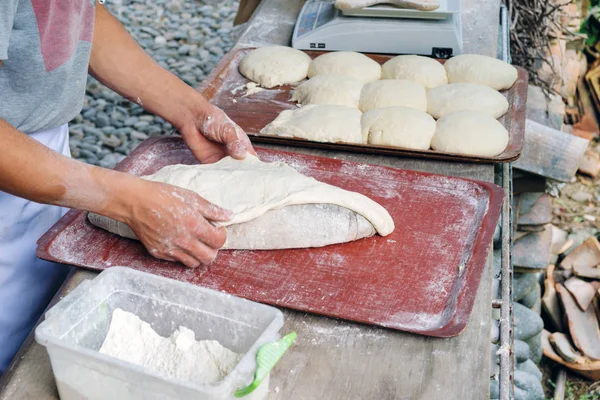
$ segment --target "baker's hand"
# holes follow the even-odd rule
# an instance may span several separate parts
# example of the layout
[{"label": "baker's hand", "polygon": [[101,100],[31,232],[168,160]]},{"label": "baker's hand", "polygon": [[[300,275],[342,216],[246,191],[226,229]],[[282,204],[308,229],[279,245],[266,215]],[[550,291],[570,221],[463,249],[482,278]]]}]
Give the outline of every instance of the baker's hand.
[{"label": "baker's hand", "polygon": [[215,162],[229,155],[237,159],[244,159],[247,153],[256,154],[246,133],[219,108],[211,104],[207,104],[204,110],[199,111],[197,116],[194,121],[180,127],[179,130],[182,135],[185,142],[192,152],[201,163],[210,163]]},{"label": "baker's hand", "polygon": [[171,261],[178,261],[191,268],[197,267],[201,264],[210,264],[216,257],[218,249],[225,244],[227,233],[225,228],[215,226],[208,221],[224,222],[231,219],[232,213],[209,202],[192,191],[167,184],[148,181],[138,182],[143,187],[137,187],[138,199],[133,199],[130,215],[126,217],[124,222],[129,225],[146,248],[155,258]]}]

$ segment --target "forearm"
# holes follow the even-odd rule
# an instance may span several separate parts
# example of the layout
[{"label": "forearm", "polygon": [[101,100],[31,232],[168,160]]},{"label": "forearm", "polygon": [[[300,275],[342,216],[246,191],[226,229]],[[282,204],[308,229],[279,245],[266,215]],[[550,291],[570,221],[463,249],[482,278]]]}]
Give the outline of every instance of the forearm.
[{"label": "forearm", "polygon": [[4,121],[0,119],[0,149],[4,149],[0,158],[0,190],[21,197],[40,203],[57,205],[91,211],[123,221],[128,213],[128,197],[135,192],[136,178],[130,175],[85,164],[62,155],[44,146]]},{"label": "forearm", "polygon": [[200,117],[196,114],[207,109],[208,102],[195,90],[156,63],[138,44],[129,34],[115,17],[110,14],[103,5],[97,5],[94,33],[89,71],[97,79],[108,87],[141,106],[150,112],[160,116],[177,127],[184,121],[193,120]]}]

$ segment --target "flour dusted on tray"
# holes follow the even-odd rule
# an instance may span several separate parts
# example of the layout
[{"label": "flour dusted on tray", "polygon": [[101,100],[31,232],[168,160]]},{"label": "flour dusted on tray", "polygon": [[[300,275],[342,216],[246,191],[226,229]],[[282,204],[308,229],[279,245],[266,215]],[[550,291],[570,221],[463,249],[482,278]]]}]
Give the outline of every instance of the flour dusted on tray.
[{"label": "flour dusted on tray", "polygon": [[242,356],[222,346],[219,342],[212,340],[204,340],[196,341],[194,332],[185,327],[181,326],[168,338],[158,335],[149,324],[133,314],[117,308],[113,313],[111,324],[106,338],[99,352],[143,367],[172,379],[178,379],[202,385],[209,384],[216,384],[225,378],[239,362]]}]

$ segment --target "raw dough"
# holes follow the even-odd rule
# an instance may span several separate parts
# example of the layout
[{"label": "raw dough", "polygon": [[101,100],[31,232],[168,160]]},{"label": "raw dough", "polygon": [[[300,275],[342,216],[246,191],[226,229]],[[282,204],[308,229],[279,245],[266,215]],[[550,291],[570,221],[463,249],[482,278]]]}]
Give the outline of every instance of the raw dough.
[{"label": "raw dough", "polygon": [[363,86],[363,82],[355,78],[349,76],[327,75],[318,75],[300,84],[295,90],[290,100],[295,101],[302,105],[313,104],[322,104],[337,105],[358,108],[358,104],[361,90]]},{"label": "raw dough", "polygon": [[515,67],[501,60],[491,57],[475,54],[465,54],[450,58],[444,65],[447,73],[449,83],[457,83],[464,82],[477,83],[488,86],[496,90],[502,90],[510,88],[516,81],[518,77],[518,72]]},{"label": "raw dough", "polygon": [[233,352],[214,340],[204,340],[196,341],[194,332],[186,327],[180,326],[168,339],[157,334],[148,322],[143,321],[134,314],[118,308],[114,310],[108,332],[99,352],[142,367],[171,379],[178,379],[192,383],[203,385],[215,384],[223,380],[235,367],[239,362],[242,356]]},{"label": "raw dough", "polygon": [[[224,249],[264,250],[321,247],[333,244],[344,243],[373,236],[376,232],[372,224],[361,215],[347,208],[330,204],[304,204],[300,205],[292,205],[270,210],[255,219],[227,227],[227,242]],[[118,235],[137,240],[135,233],[126,225],[99,215],[90,213],[88,217],[91,223]]]},{"label": "raw dough", "polygon": [[362,88],[359,104],[359,109],[364,112],[379,108],[394,106],[404,106],[427,112],[427,96],[425,87],[419,83],[408,80],[401,79],[399,80],[384,80],[368,83]]},{"label": "raw dough", "polygon": [[427,88],[431,88],[447,84],[447,78],[446,71],[443,65],[436,60],[428,57],[413,55],[401,55],[393,58],[384,63],[382,67],[382,79],[407,79],[421,84]]},{"label": "raw dough", "polygon": [[334,105],[308,105],[301,108],[293,110],[284,110],[270,123],[261,130],[259,134],[301,138],[314,141],[323,142],[337,142],[358,143],[362,142],[360,123],[362,113],[356,108]]},{"label": "raw dough", "polygon": [[246,54],[240,63],[239,69],[241,74],[252,81],[266,88],[270,88],[285,84],[297,82],[304,80],[307,76],[308,69],[311,59],[307,54],[301,51],[290,47],[282,46],[268,46],[255,49]]},{"label": "raw dough", "polygon": [[[375,231],[384,237],[394,231],[394,222],[388,212],[380,205],[362,194],[345,190],[318,181],[302,174],[283,162],[266,163],[249,154],[243,161],[227,157],[214,164],[196,165],[172,165],[163,168],[156,173],[142,178],[154,181],[163,182],[192,190],[211,202],[235,212],[234,219],[225,223],[215,223],[215,225],[228,227],[228,237],[224,249],[260,249],[317,247],[354,240],[373,235]],[[117,234],[135,239],[135,235],[126,225],[105,217],[90,213],[87,217],[93,224]],[[257,237],[264,234],[264,240]],[[323,228],[324,232],[315,232]]]},{"label": "raw dough", "polygon": [[477,111],[499,118],[507,112],[509,104],[504,95],[497,91],[487,86],[471,83],[454,83],[429,89],[427,93],[428,113],[437,119],[447,114],[458,111]]},{"label": "raw dough", "polygon": [[270,210],[256,219],[227,227],[228,235],[227,248],[234,249],[247,249],[260,250],[321,247],[333,244],[344,243],[373,236],[376,232],[372,224],[361,215],[347,208],[330,204],[304,204],[286,206],[279,209]]},{"label": "raw dough", "polygon": [[245,85],[246,91],[246,93],[241,97],[246,97],[260,92],[266,89],[261,88],[257,83],[253,82],[250,82]]},{"label": "raw dough", "polygon": [[389,4],[399,8],[412,9],[427,11],[432,11],[437,9],[440,7],[440,3],[436,0],[388,0],[384,1],[376,0],[336,0],[335,5],[337,8],[342,9],[363,8],[378,4]]},{"label": "raw dough", "polygon": [[496,119],[486,114],[473,111],[459,111],[444,116],[437,121],[437,127],[431,145],[434,150],[444,152],[462,154],[486,157],[492,157],[501,154],[507,147],[509,140],[509,134],[503,125]]},{"label": "raw dough", "polygon": [[370,144],[386,145],[411,149],[415,149],[426,150],[430,148],[430,144],[436,128],[436,121],[427,113],[406,107],[397,106],[376,109],[364,113],[361,120],[363,141]]},{"label": "raw dough", "polygon": [[360,80],[364,83],[375,81],[380,79],[381,75],[381,68],[380,64],[363,54],[357,52],[345,51],[338,51],[336,52],[330,52],[319,56],[311,61],[308,71],[308,77],[311,78],[318,75],[324,75],[328,74],[350,76]]}]

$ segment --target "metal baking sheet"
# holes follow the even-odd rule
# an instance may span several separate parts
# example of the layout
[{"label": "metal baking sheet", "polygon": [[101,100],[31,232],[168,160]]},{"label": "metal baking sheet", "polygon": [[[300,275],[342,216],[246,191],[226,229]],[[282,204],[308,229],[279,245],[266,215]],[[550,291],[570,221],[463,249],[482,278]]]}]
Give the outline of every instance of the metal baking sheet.
[{"label": "metal baking sheet", "polygon": [[[502,188],[491,183],[312,156],[257,148],[260,158],[266,161],[283,160],[301,172],[324,182],[367,195],[387,209],[395,222],[395,231],[386,237],[376,236],[348,243],[308,249],[261,251],[221,251],[212,265],[191,270],[177,263],[162,261],[152,257],[139,242],[122,238],[91,225],[83,211],[71,210],[39,240],[37,252],[39,258],[101,271],[112,266],[125,266],[218,290],[267,304],[431,336],[446,337],[458,335],[467,325],[500,212],[503,196]],[[167,165],[178,163],[191,164],[197,162],[179,137],[149,138],[119,164],[116,169],[138,175],[150,174]]]},{"label": "metal baking sheet", "polygon": [[[526,104],[528,80],[527,72],[518,66],[519,78],[510,90],[502,92],[509,101],[509,111],[498,120],[504,124],[509,133],[509,143],[504,152],[495,157],[484,157],[440,152],[433,150],[416,150],[380,145],[341,143],[323,143],[297,138],[287,138],[269,135],[259,135],[260,130],[274,119],[282,110],[298,108],[296,103],[289,101],[294,85],[285,85],[271,89],[266,89],[247,96],[245,85],[251,82],[240,74],[238,68],[240,61],[253,48],[240,48],[227,54],[215,68],[199,89],[213,104],[221,108],[248,133],[254,143],[268,143],[363,153],[392,155],[409,157],[480,163],[497,163],[514,161],[520,156],[523,146],[526,112]],[[382,64],[393,56],[368,54],[367,55]],[[325,52],[305,51],[312,59]]]}]

